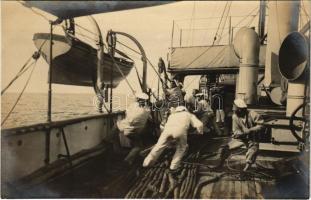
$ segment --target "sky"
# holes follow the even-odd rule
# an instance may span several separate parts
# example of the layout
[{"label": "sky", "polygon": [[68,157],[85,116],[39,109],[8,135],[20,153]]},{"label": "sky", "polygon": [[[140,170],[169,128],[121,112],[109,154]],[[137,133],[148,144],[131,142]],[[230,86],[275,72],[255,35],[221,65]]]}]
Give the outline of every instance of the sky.
[{"label": "sky", "polygon": [[[159,57],[163,57],[166,60],[171,42],[172,28],[173,20],[175,20],[175,30],[181,27],[192,28],[205,28],[216,29],[219,21],[219,19],[197,21],[188,19],[197,19],[215,17],[220,17],[225,6],[226,2],[222,1],[215,2],[211,1],[200,2],[198,1],[184,1],[175,3],[153,7],[122,11],[99,14],[94,15],[99,25],[102,32],[105,36],[108,30],[120,31],[128,33],[135,37],[143,46],[149,59],[156,67]],[[23,6],[18,2],[14,1],[2,1],[1,4],[2,51],[1,68],[1,84],[2,88],[8,84],[25,62],[36,50],[32,40],[33,34],[38,32],[49,33],[49,24],[43,17],[36,14],[30,9]],[[46,93],[48,88],[47,80],[48,76],[48,65],[41,57],[38,62],[32,78],[25,92]],[[229,15],[236,16],[242,16],[247,14],[259,5],[258,1],[249,2],[237,1],[232,3],[231,9]],[[66,85],[53,84],[53,92],[58,93],[93,93],[93,89],[90,87],[66,86]],[[27,76],[23,75],[7,92],[19,92],[22,88],[26,80]],[[157,79],[155,74],[149,66],[147,81],[150,88],[157,88]],[[134,88],[140,91],[136,75],[133,69],[127,78]],[[86,17],[78,17],[76,22],[92,30],[92,27]],[[125,81],[124,81],[114,90],[118,93],[123,93],[130,90]],[[186,44],[193,43],[193,33],[189,32],[185,39]],[[210,41],[214,36],[204,29],[202,35],[206,35],[206,40]],[[42,11],[36,10],[49,19],[55,19],[55,17]],[[137,63],[136,64],[140,71],[142,70],[142,64],[136,56]],[[197,79],[188,78],[186,83],[197,83]],[[125,43],[130,45],[135,48],[134,44],[127,41],[123,38],[119,38]],[[54,32],[61,33],[60,27]],[[252,23],[257,24],[256,17]],[[130,55],[134,55],[132,52],[128,51]],[[197,86],[195,84],[189,88]],[[204,43],[205,36],[204,37],[202,43]]]}]

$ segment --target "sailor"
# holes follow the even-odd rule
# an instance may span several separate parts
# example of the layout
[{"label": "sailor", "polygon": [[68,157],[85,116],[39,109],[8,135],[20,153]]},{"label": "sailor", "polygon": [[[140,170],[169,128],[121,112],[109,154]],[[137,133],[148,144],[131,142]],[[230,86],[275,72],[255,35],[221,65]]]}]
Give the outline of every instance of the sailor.
[{"label": "sailor", "polygon": [[204,128],[204,132],[208,132],[208,128],[211,127],[212,127],[215,132],[218,136],[222,135],[222,133],[216,121],[214,112],[211,107],[210,104],[207,99],[203,93],[198,93],[196,96],[198,97],[198,101],[196,109],[192,112],[203,122]]},{"label": "sailor", "polygon": [[135,94],[136,98],[136,102],[130,105],[126,110],[126,117],[122,120],[117,122],[115,127],[113,131],[114,136],[114,141],[115,149],[119,149],[119,137],[119,133],[123,133],[126,137],[130,139],[132,148],[131,150],[124,160],[129,164],[132,164],[143,147],[142,137],[141,137],[144,132],[148,119],[150,119],[150,109],[147,103],[147,101],[149,98],[147,94],[143,93]]},{"label": "sailor", "polygon": [[171,82],[171,86],[172,87],[168,88],[164,85],[163,86],[164,97],[165,101],[164,114],[163,119],[161,123],[161,128],[163,128],[170,114],[179,106],[184,106],[185,104],[184,98],[185,92],[182,88],[183,88],[183,84],[178,81],[174,79]]},{"label": "sailor", "polygon": [[258,140],[263,129],[264,129],[262,117],[257,112],[253,111],[249,111],[246,104],[243,99],[236,99],[233,106],[234,112],[235,112],[232,117],[232,122],[233,140],[229,144],[229,149],[233,149],[242,145],[243,143],[247,148],[246,159],[246,163],[245,167],[242,171],[247,171],[255,161],[259,150],[259,145]]},{"label": "sailor", "polygon": [[175,108],[179,106],[183,106],[185,105],[184,98],[185,93],[183,89],[183,84],[174,79],[171,83],[171,88],[163,88],[165,96],[165,98],[167,101],[168,108]]},{"label": "sailor", "polygon": [[170,171],[178,171],[181,161],[188,147],[187,140],[187,135],[189,127],[191,126],[197,129],[198,134],[203,134],[203,125],[201,121],[196,118],[196,116],[188,112],[185,106],[178,106],[171,114],[168,119],[163,131],[160,136],[156,144],[148,155],[145,159],[143,163],[143,167],[152,166],[156,162],[158,158],[166,147],[173,143],[176,147],[176,150],[171,162],[170,167]]},{"label": "sailor", "polygon": [[191,96],[189,96],[186,100],[187,109],[191,112],[193,112],[197,107],[198,101],[198,97],[196,96],[199,92],[199,90],[197,89],[193,89],[192,92]]}]

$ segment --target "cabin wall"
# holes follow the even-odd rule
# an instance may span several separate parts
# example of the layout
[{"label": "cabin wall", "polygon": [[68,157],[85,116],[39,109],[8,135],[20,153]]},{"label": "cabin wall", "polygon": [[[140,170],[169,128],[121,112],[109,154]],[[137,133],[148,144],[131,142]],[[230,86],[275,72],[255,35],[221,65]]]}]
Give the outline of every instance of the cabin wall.
[{"label": "cabin wall", "polygon": [[[2,183],[7,182],[12,182],[32,173],[40,168],[45,166],[44,159],[45,161],[46,135],[46,130],[31,131],[27,130],[24,132],[21,131],[13,134],[8,133],[2,134],[1,147],[1,165]],[[104,138],[109,134],[111,117],[115,122],[117,118],[122,118],[123,114],[114,115],[104,115],[100,117],[88,119],[66,125],[63,126],[71,156],[83,150],[86,150],[96,146],[101,143]],[[50,141],[50,163],[51,163],[57,160],[59,154],[66,155],[66,150],[61,133],[61,129],[57,127],[51,128]]]}]

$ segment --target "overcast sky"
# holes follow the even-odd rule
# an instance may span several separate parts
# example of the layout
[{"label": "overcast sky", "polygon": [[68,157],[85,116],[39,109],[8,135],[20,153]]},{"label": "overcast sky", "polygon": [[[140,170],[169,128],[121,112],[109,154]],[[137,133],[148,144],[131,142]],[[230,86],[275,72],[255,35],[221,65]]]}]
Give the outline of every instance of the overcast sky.
[{"label": "overcast sky", "polygon": [[[94,15],[99,24],[103,34],[106,35],[107,30],[111,30],[126,32],[136,37],[143,46],[149,59],[157,66],[158,57],[166,58],[171,42],[171,36],[173,20],[196,18],[220,17],[226,3],[225,1],[217,2],[195,2],[189,1],[147,8],[100,14]],[[40,32],[47,33],[49,30],[49,25],[47,21],[19,3],[14,1],[1,1],[2,19],[2,68],[1,79],[2,88],[8,84],[28,58],[36,49],[32,40],[33,34]],[[46,93],[48,88],[47,79],[48,65],[41,57],[26,92],[39,92]],[[247,14],[259,5],[259,1],[253,2],[245,2],[239,1],[232,3],[230,15],[237,16],[242,16]],[[66,86],[53,84],[53,92],[62,93],[92,93],[93,89],[89,87]],[[210,28],[217,28],[218,19],[211,22],[194,24],[191,20],[185,21],[180,21],[180,26],[196,27],[201,26],[206,26]],[[150,87],[156,88],[156,78],[155,74],[149,66],[148,71],[148,83]],[[8,91],[11,92],[16,92],[20,91],[25,82],[27,75],[13,85]],[[128,78],[135,88],[139,91],[137,79],[133,69]],[[76,22],[88,28],[93,29],[85,17],[79,17]],[[122,92],[129,90],[124,80],[115,91]],[[214,36],[206,31],[206,40],[209,40]],[[54,17],[42,11],[41,13],[50,19],[54,19]],[[141,69],[141,62],[137,62],[137,66]],[[61,33],[60,29],[55,32]],[[252,23],[257,24],[256,20]],[[191,38],[187,42],[192,41]]]}]

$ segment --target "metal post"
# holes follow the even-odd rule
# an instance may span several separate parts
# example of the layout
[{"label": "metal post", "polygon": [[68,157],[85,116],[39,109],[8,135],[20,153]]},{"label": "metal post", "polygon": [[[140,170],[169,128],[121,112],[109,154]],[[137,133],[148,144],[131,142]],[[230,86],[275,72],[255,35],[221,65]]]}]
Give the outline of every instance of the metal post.
[{"label": "metal post", "polygon": [[[53,42],[53,22],[50,22],[50,53],[49,62],[48,83],[49,84],[48,91],[48,103],[47,118],[47,122],[51,122],[52,117],[51,116],[52,95],[52,73],[53,51],[53,46],[52,48]],[[44,159],[45,164],[49,164],[50,160],[50,139],[51,129],[49,128],[46,133],[45,144],[45,161]]]},{"label": "metal post", "polygon": [[259,14],[258,29],[258,34],[261,42],[262,41],[263,43],[263,40],[265,33],[264,34],[265,30],[265,20],[266,8],[266,4],[265,0],[260,0],[260,10]]},{"label": "metal post", "polygon": [[50,23],[50,51],[49,66],[49,70],[48,75],[49,73],[49,79],[48,96],[48,103],[47,120],[49,122],[51,122],[51,112],[52,96],[52,67],[53,57],[52,52],[53,46],[52,48],[53,42],[53,25],[54,24]]},{"label": "metal post", "polygon": [[180,29],[180,48],[182,45],[182,29]]},{"label": "metal post", "polygon": [[171,51],[172,53],[173,43],[174,29],[174,25],[175,23],[173,19],[172,31],[171,36]]},{"label": "metal post", "polygon": [[113,109],[113,103],[112,105],[113,95],[112,97],[113,93],[113,68],[111,64],[111,72],[110,77],[111,75],[110,84],[110,113],[112,113]]},{"label": "metal post", "polygon": [[228,38],[229,40],[229,44],[233,43],[232,42],[231,37],[231,15],[229,18],[229,34]]}]

